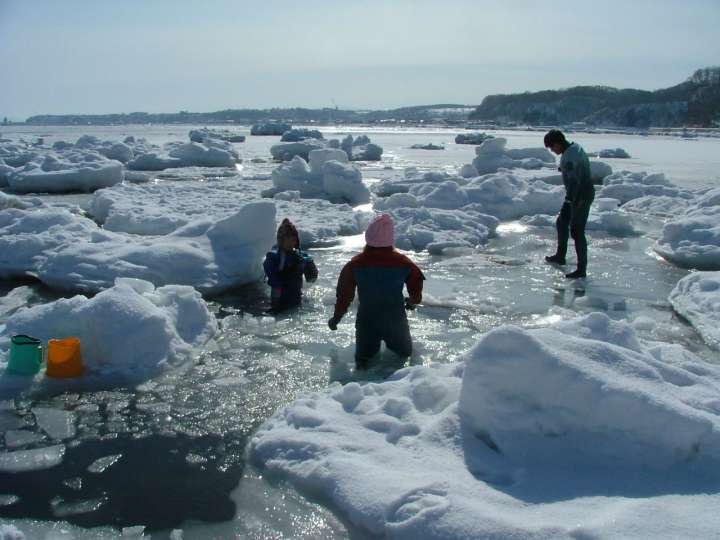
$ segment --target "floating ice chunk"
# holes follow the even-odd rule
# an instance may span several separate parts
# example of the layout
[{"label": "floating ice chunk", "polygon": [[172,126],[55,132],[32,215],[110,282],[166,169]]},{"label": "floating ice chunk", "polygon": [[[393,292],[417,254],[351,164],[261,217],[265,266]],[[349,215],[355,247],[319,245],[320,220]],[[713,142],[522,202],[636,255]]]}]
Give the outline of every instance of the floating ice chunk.
[{"label": "floating ice chunk", "polygon": [[628,159],[631,157],[625,149],[619,148],[614,149],[607,149],[601,150],[597,152],[589,153],[588,156],[593,157],[605,158],[610,159]]},{"label": "floating ice chunk", "polygon": [[41,192],[49,192],[53,193],[78,191],[87,192],[117,184],[123,181],[123,165],[117,161],[108,159],[94,152],[73,152],[59,157],[48,155],[40,162],[33,162],[29,163],[9,177],[8,186],[11,191],[20,193]]},{"label": "floating ice chunk", "polygon": [[553,165],[555,161],[551,153],[545,148],[506,149],[507,140],[503,138],[491,138],[484,141],[480,146],[476,147],[476,158],[471,162],[480,175],[494,173],[503,168],[512,169],[512,168],[537,169],[546,166]]},{"label": "floating ice chunk", "polygon": [[383,153],[383,148],[376,144],[372,143],[367,135],[361,135],[354,139],[351,135],[347,135],[340,144],[340,147],[347,153],[348,157],[351,161],[380,161]]},{"label": "floating ice chunk", "polygon": [[100,474],[104,472],[116,463],[122,458],[122,454],[111,455],[102,457],[97,459],[87,468],[88,472],[95,474]]},{"label": "floating ice chunk", "polygon": [[37,407],[32,409],[33,414],[39,427],[52,439],[57,440],[62,440],[71,438],[76,434],[75,417],[73,412],[42,407]]},{"label": "floating ice chunk", "polygon": [[481,145],[485,140],[493,138],[493,136],[485,133],[468,133],[466,134],[458,134],[455,138],[455,144]]},{"label": "floating ice chunk", "polygon": [[[717,398],[720,370],[680,347],[664,345],[645,348],[626,324],[595,314],[551,328],[528,330],[504,326],[485,335],[462,363],[431,367],[419,366],[400,370],[384,382],[335,384],[323,391],[308,393],[277,412],[256,433],[250,444],[250,458],[264,469],[325,500],[353,524],[377,536],[410,539],[617,537],[639,539],[652,535],[703,537],[714,534],[720,520],[712,510],[717,504],[717,465],[720,460],[720,411]],[[632,501],[632,511],[617,512]],[[593,515],[588,519],[588,499]]]},{"label": "floating ice chunk", "polygon": [[655,251],[666,259],[682,267],[704,270],[720,270],[720,189],[715,189],[705,194],[691,204],[683,215],[666,223],[663,228],[661,236],[655,244]]},{"label": "floating ice chunk", "polygon": [[160,171],[170,168],[181,167],[183,162],[178,158],[172,158],[160,152],[149,152],[138,156],[137,156],[127,164],[128,169],[144,171]]},{"label": "floating ice chunk", "polygon": [[31,471],[42,470],[54,467],[61,463],[65,452],[65,446],[60,444],[43,448],[28,450],[21,450],[10,452],[0,452],[0,472],[7,473],[18,473]]},{"label": "floating ice chunk", "polygon": [[310,170],[313,175],[323,175],[323,167],[326,162],[331,161],[337,161],[341,163],[348,163],[348,156],[343,150],[330,148],[328,149],[322,149],[314,150],[309,153],[309,162]]},{"label": "floating ice chunk", "polygon": [[601,184],[605,178],[611,175],[613,171],[611,166],[604,162],[594,160],[590,160],[590,173],[592,179],[595,184]]},{"label": "floating ice chunk", "polygon": [[43,439],[42,435],[26,430],[9,430],[5,432],[5,446],[10,450],[36,443]]},{"label": "floating ice chunk", "polygon": [[[0,497],[0,507],[11,506],[16,503],[21,499],[15,495],[1,494]],[[3,533],[0,525],[0,539],[6,540],[2,535]],[[7,525],[4,526],[7,527]]]},{"label": "floating ice chunk", "polygon": [[[10,335],[17,333],[28,333],[43,340],[72,336],[80,338],[84,364],[90,373],[114,372],[129,379],[135,379],[150,375],[169,363],[184,357],[205,344],[217,332],[217,322],[198,292],[187,286],[167,286],[156,289],[148,284],[142,287],[135,281],[119,280],[115,286],[98,294],[91,299],[79,296],[29,308],[19,312],[8,319],[6,332]],[[70,436],[70,417],[58,415],[64,411],[34,409],[39,424],[52,438],[63,438]],[[102,320],[111,324],[98,324]]]},{"label": "floating ice chunk", "polygon": [[440,145],[436,145],[432,143],[427,143],[429,144],[417,144],[411,145],[410,149],[429,150],[444,150],[445,148],[444,146]]},{"label": "floating ice chunk", "polygon": [[206,139],[214,139],[232,143],[241,143],[245,142],[246,136],[227,130],[222,130],[203,128],[204,129],[191,130],[189,133],[189,137],[192,143],[193,142],[203,143]]},{"label": "floating ice chunk", "polygon": [[439,209],[419,208],[409,208],[405,207],[388,211],[395,218],[395,245],[401,249],[420,251],[427,249],[432,254],[442,254],[445,250],[457,248],[475,248],[485,244],[494,233],[499,223],[497,219],[491,216],[472,211],[466,212],[455,210],[451,211]]},{"label": "floating ice chunk", "polygon": [[101,149],[99,151],[109,159],[120,161],[122,163],[127,163],[132,160],[134,156],[133,149],[125,143],[118,142]]},{"label": "floating ice chunk", "polygon": [[86,241],[98,230],[97,225],[90,220],[73,214],[66,209],[52,208],[41,208],[28,210],[12,209],[0,211],[0,277],[7,279],[21,277],[36,271],[38,265],[44,256],[60,246]]},{"label": "floating ice chunk", "polygon": [[112,286],[116,277],[130,277],[147,280],[157,285],[190,285],[205,293],[217,292],[233,286],[254,282],[262,276],[261,261],[268,248],[274,244],[276,207],[271,201],[258,201],[243,205],[234,214],[216,221],[212,218],[198,219],[167,235],[154,237],[140,237],[108,232],[97,233],[89,240],[64,246],[48,255],[37,270],[39,278],[48,285],[62,289],[95,292]]},{"label": "floating ice chunk", "polygon": [[695,272],[681,279],[670,294],[669,299],[675,310],[692,324],[710,347],[720,350],[720,272]]},{"label": "floating ice chunk", "polygon": [[345,202],[352,205],[364,204],[370,201],[370,193],[367,187],[363,184],[360,170],[356,166],[336,161],[326,161],[323,165],[322,170],[323,188],[329,200],[333,202]]},{"label": "floating ice chunk", "polygon": [[324,142],[314,139],[310,139],[302,141],[296,142],[280,143],[272,146],[270,150],[273,159],[280,161],[289,161],[297,156],[302,158],[306,161],[309,160],[309,153],[314,150],[322,149],[326,146]]},{"label": "floating ice chunk", "polygon": [[515,327],[504,327],[486,335],[468,356],[460,402],[461,414],[475,431],[485,433],[506,457],[521,463],[556,462],[573,454],[573,459],[597,464],[617,459],[640,466],[663,466],[689,459],[720,461],[720,416],[705,409],[702,404],[717,392],[718,379],[709,380],[684,370],[665,366],[642,348],[627,325],[612,322],[602,314],[592,314],[583,319],[561,324],[559,329],[539,329],[528,332]]},{"label": "floating ice chunk", "polygon": [[26,540],[25,534],[19,529],[13,525],[9,524],[0,524],[0,540]]},{"label": "floating ice chunk", "polygon": [[309,139],[315,139],[320,140],[325,139],[320,131],[306,128],[295,128],[285,131],[282,135],[281,142],[297,142]]},{"label": "floating ice chunk", "polygon": [[290,124],[278,122],[265,122],[267,123],[256,124],[251,127],[251,135],[256,136],[280,136],[287,131],[291,130],[293,128]]},{"label": "floating ice chunk", "polygon": [[663,218],[676,217],[685,213],[690,205],[690,200],[671,196],[663,196],[647,195],[630,200],[621,207],[624,211],[642,215]]},{"label": "floating ice chunk", "polygon": [[461,167],[458,173],[461,177],[466,178],[470,178],[479,176],[479,171],[471,164],[466,164]]},{"label": "floating ice chunk", "polygon": [[237,158],[227,149],[220,148],[210,145],[207,140],[205,144],[194,142],[181,144],[171,149],[168,154],[172,158],[180,159],[181,166],[224,167],[234,167]]}]

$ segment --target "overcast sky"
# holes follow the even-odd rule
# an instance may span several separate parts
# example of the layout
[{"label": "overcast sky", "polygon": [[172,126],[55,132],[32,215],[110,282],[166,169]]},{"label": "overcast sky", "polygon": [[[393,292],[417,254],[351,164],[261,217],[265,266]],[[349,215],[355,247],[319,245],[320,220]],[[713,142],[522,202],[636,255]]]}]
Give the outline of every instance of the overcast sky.
[{"label": "overcast sky", "polygon": [[720,0],[576,0],[572,2],[510,0],[330,0],[0,0],[0,115],[19,120],[36,113],[70,113],[211,111],[225,108],[308,107],[338,106],[342,108],[387,108],[417,104],[444,103],[478,104],[485,95],[591,84],[652,89],[673,85],[687,78],[698,67],[720,64]]}]

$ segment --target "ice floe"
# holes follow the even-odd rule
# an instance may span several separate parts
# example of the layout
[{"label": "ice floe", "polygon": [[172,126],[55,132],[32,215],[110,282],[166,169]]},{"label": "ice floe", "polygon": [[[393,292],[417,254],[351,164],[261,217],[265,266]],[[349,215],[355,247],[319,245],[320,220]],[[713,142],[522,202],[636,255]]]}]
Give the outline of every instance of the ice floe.
[{"label": "ice floe", "polygon": [[692,273],[680,280],[669,296],[669,300],[676,311],[691,323],[710,347],[720,350],[720,272],[707,272],[702,271]]},{"label": "ice floe", "polygon": [[376,535],[397,538],[486,538],[709,537],[720,527],[717,515],[717,466],[720,461],[720,369],[705,363],[678,345],[642,345],[630,326],[597,313],[546,328],[527,330],[505,325],[484,335],[460,364],[404,368],[383,382],[333,384],[326,390],[305,394],[279,411],[260,428],[249,446],[252,459],[268,473],[288,480],[301,490],[327,502],[353,524]]},{"label": "ice floe", "polygon": [[686,209],[680,216],[665,223],[660,236],[655,245],[655,251],[664,258],[682,267],[693,268],[700,270],[720,270],[720,188],[715,188],[699,196],[688,205]]},{"label": "ice floe", "polygon": [[[76,337],[80,338],[83,361],[89,375],[116,375],[129,380],[141,379],[186,356],[207,342],[217,332],[217,323],[200,294],[191,287],[171,285],[157,288],[147,281],[120,278],[114,286],[90,298],[81,295],[27,308],[15,313],[6,322],[5,335],[28,334],[45,341],[53,338]],[[33,412],[39,426],[53,439],[71,438],[74,431],[72,412],[37,407]]]}]

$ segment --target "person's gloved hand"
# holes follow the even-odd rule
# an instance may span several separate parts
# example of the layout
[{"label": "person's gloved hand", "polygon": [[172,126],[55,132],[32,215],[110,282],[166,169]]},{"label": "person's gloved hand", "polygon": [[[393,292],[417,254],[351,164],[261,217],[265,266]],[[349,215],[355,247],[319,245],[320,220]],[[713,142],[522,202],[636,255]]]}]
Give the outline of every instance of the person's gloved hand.
[{"label": "person's gloved hand", "polygon": [[333,315],[328,321],[328,327],[333,331],[337,330],[337,326],[339,322],[339,319],[336,319]]},{"label": "person's gloved hand", "polygon": [[415,310],[416,306],[416,305],[411,302],[410,298],[405,298],[405,309],[409,311],[414,310]]}]

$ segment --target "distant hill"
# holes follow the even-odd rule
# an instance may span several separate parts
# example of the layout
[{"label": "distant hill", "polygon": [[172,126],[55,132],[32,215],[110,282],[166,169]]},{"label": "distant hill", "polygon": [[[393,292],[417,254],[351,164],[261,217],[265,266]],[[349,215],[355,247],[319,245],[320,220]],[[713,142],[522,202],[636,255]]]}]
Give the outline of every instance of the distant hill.
[{"label": "distant hill", "polygon": [[116,125],[139,124],[250,124],[267,121],[280,121],[297,124],[320,123],[334,124],[401,122],[457,124],[465,122],[469,113],[473,111],[474,106],[451,104],[437,104],[410,107],[388,110],[345,110],[333,108],[312,109],[304,108],[234,109],[203,113],[182,111],[177,113],[153,113],[139,112],[116,114],[86,115],[39,115],[28,118],[25,123],[36,125]]},{"label": "distant hill", "polygon": [[468,119],[482,121],[513,122],[531,125],[559,125],[582,122],[598,126],[616,126],[645,128],[651,126],[678,127],[682,126],[709,127],[720,124],[720,67],[712,67],[698,70],[687,80],[673,87],[652,91],[624,89],[602,86],[579,86],[566,89],[503,95],[488,95],[470,115]]}]

